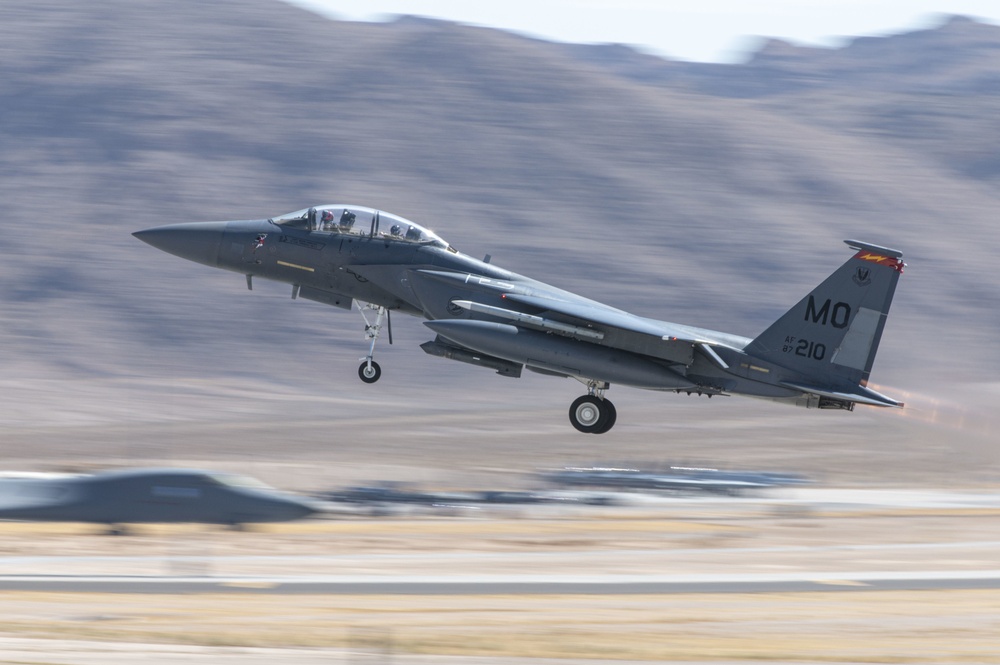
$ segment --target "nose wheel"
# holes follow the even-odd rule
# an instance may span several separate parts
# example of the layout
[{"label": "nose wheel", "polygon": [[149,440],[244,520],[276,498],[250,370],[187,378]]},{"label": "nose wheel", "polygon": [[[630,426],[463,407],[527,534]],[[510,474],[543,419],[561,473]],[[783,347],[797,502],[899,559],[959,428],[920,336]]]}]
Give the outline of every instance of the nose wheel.
[{"label": "nose wheel", "polygon": [[359,366],[358,373],[361,380],[366,383],[375,383],[381,377],[381,369],[379,364],[372,360],[368,359]]},{"label": "nose wheel", "polygon": [[590,393],[576,399],[572,404],[569,410],[569,419],[574,428],[583,433],[603,434],[610,430],[615,424],[617,417],[616,409],[611,401],[602,396],[605,388],[598,387],[597,383],[590,383]]},{"label": "nose wheel", "polygon": [[[360,312],[365,322],[365,332],[366,338],[370,343],[368,355],[360,359],[363,361],[358,370],[359,378],[364,382],[370,384],[378,381],[382,373],[380,365],[373,360],[375,345],[381,333],[384,319],[388,333],[389,344],[392,344],[391,319],[387,308],[369,303],[363,306],[359,304]],[[364,310],[373,310],[377,313],[373,324],[366,315]]]}]

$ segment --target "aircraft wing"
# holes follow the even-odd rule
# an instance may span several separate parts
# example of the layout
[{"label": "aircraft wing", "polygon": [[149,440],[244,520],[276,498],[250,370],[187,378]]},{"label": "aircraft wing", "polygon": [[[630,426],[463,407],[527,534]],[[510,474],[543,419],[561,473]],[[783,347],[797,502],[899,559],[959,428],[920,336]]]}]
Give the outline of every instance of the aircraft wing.
[{"label": "aircraft wing", "polygon": [[724,336],[697,328],[644,318],[597,302],[583,299],[572,301],[543,295],[507,293],[502,298],[544,321],[569,326],[574,329],[565,333],[604,345],[687,365],[691,363],[695,349],[700,349],[716,364],[726,365],[712,347],[718,345],[742,348],[749,340],[733,336]]},{"label": "aircraft wing", "polygon": [[[551,333],[676,364],[691,365],[696,349],[701,349],[715,364],[725,369],[726,365],[712,348],[719,345],[741,350],[751,340],[742,337],[640,317],[610,306],[530,280],[512,278],[505,280],[468,273],[420,269],[413,272],[410,283],[418,298],[432,302],[440,294],[431,288],[431,284],[444,284],[466,291],[465,298],[451,301],[451,306],[497,318],[517,327]],[[364,276],[374,281],[375,276],[366,271]],[[436,318],[446,318],[441,312]]]},{"label": "aircraft wing", "polygon": [[629,331],[659,338],[665,340],[679,340],[691,343],[714,343],[713,340],[703,338],[696,329],[679,325],[645,319],[620,310],[591,301],[579,302],[564,301],[549,297],[535,295],[505,294],[504,299],[539,310],[544,313],[574,319],[579,323]]}]

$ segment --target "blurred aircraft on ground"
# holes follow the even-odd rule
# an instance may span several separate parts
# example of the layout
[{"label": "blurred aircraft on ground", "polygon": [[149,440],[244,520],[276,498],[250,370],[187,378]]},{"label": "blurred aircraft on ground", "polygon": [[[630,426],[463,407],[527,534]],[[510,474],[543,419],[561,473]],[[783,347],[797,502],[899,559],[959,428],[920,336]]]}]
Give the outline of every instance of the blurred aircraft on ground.
[{"label": "blurred aircraft on ground", "polygon": [[89,522],[108,525],[113,533],[122,533],[121,525],[135,523],[208,523],[238,527],[245,524],[289,521],[309,516],[322,510],[321,503],[276,490],[252,478],[233,474],[183,469],[124,469],[88,475],[79,474],[13,474],[0,477],[0,519],[43,521]]}]

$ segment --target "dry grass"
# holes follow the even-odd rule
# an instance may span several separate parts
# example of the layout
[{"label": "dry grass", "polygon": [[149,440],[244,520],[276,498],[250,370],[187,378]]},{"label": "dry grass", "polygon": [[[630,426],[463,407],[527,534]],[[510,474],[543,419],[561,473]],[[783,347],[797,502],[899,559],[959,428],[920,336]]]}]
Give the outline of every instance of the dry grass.
[{"label": "dry grass", "polygon": [[9,636],[230,646],[279,647],[358,647],[389,650],[398,654],[481,655],[529,658],[614,659],[647,661],[690,660],[850,661],[891,663],[982,662],[1000,658],[1000,596],[993,591],[938,591],[728,595],[570,596],[457,596],[441,597],[383,596],[153,595],[9,593],[0,596],[7,615],[1,632]]}]

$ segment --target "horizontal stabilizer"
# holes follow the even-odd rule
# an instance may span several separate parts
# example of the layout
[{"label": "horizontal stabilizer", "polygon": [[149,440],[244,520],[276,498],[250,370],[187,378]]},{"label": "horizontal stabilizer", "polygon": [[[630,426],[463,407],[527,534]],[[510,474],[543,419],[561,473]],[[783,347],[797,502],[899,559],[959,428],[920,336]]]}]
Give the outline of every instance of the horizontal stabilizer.
[{"label": "horizontal stabilizer", "polygon": [[787,382],[781,382],[784,386],[808,393],[839,400],[843,400],[873,406],[902,408],[904,403],[892,399],[875,391],[859,385],[850,392],[845,392],[829,390],[817,387]]}]

